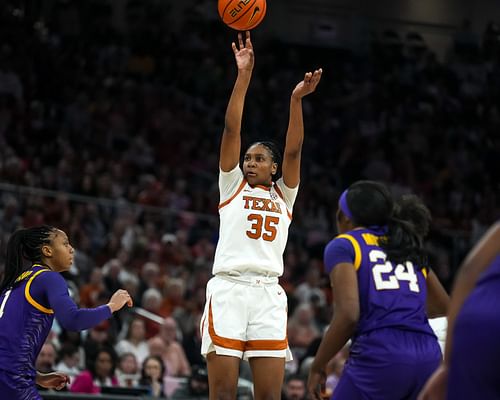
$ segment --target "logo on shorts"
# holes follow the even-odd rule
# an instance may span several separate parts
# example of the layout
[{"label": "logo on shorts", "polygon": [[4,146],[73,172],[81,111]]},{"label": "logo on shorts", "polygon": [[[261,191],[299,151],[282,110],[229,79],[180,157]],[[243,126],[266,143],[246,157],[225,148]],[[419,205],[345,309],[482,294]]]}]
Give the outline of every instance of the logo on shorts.
[{"label": "logo on shorts", "polygon": [[277,294],[280,295],[282,294],[282,291],[278,291]]}]

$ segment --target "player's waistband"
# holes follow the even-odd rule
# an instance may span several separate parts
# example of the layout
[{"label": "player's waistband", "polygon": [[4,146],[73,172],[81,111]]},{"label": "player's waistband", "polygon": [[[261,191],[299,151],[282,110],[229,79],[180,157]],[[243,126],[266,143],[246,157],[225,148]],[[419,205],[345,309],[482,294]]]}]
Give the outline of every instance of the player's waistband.
[{"label": "player's waistband", "polygon": [[279,281],[278,277],[269,277],[258,275],[240,275],[236,276],[223,273],[218,273],[214,277],[232,282],[245,285],[258,287],[267,286],[277,285]]}]

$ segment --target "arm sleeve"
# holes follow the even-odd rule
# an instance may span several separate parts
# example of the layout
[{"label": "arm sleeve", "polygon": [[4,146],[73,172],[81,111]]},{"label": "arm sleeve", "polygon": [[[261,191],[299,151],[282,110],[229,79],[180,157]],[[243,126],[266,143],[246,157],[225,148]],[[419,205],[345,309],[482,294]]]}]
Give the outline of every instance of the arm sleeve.
[{"label": "arm sleeve", "polygon": [[32,297],[41,304],[45,304],[54,311],[55,316],[62,327],[71,331],[79,331],[88,329],[111,317],[112,314],[110,308],[106,305],[88,309],[78,307],[71,298],[69,294],[66,282],[62,276],[56,272],[45,272],[36,277],[33,282],[30,292]]},{"label": "arm sleeve", "polygon": [[353,247],[350,241],[344,238],[337,238],[328,243],[324,251],[324,264],[325,270],[329,275],[333,269],[337,264],[342,263],[350,263],[354,264],[355,256],[355,252]]},{"label": "arm sleeve", "polygon": [[243,174],[238,164],[233,170],[226,172],[219,170],[219,180],[218,180],[220,195],[220,204],[228,199],[235,193],[239,186],[243,178]]}]

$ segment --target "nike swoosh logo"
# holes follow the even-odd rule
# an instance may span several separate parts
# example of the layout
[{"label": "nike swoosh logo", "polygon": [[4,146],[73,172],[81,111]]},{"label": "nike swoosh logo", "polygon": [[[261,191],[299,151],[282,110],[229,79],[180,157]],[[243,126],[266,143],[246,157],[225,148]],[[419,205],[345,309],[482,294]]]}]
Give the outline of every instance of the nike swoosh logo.
[{"label": "nike swoosh logo", "polygon": [[258,12],[260,12],[260,8],[258,6],[256,7],[255,7],[251,17],[248,22],[249,23],[250,23]]}]

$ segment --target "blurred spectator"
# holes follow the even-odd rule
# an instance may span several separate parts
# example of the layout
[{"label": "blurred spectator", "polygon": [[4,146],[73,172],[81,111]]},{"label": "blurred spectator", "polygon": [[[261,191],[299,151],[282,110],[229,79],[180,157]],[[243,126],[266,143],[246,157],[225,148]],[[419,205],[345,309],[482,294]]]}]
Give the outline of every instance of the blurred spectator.
[{"label": "blurred spectator", "polygon": [[42,373],[47,373],[55,371],[57,352],[56,348],[50,341],[46,341],[43,345],[38,356],[36,360],[35,365],[36,370]]},{"label": "blurred spectator", "polygon": [[119,383],[115,373],[117,362],[117,356],[113,349],[109,347],[98,347],[95,352],[95,358],[91,359],[87,358],[86,365],[86,369],[79,374],[74,380],[70,388],[70,391],[76,393],[101,393],[101,386],[118,386]]},{"label": "blurred spectator", "polygon": [[182,346],[178,340],[178,327],[176,321],[171,317],[166,317],[162,325],[161,324],[159,335],[156,337],[161,339],[165,346],[162,356],[167,370],[167,375],[176,377],[183,376],[189,376],[191,372],[190,366]]},{"label": "blurred spectator", "polygon": [[185,286],[185,282],[181,279],[175,278],[171,278],[167,280],[165,285],[163,299],[160,309],[160,314],[164,317],[171,316],[177,308],[182,308],[184,304]]},{"label": "blurred spectator", "polygon": [[145,335],[146,333],[144,320],[137,318],[133,318],[130,322],[127,329],[126,337],[118,342],[115,348],[119,356],[128,353],[132,353],[136,358],[139,365],[142,365],[143,360],[149,355],[149,350]]},{"label": "blurred spectator", "polygon": [[166,374],[165,367],[163,361],[161,357],[156,355],[153,355],[146,357],[142,364],[141,375],[139,382],[139,385],[149,388],[150,391],[149,396],[156,398],[167,398],[166,393],[164,389],[163,379]]},{"label": "blurred spectator", "polygon": [[88,330],[88,335],[84,340],[82,344],[85,356],[85,364],[89,360],[95,360],[97,355],[96,352],[99,349],[103,347],[114,347],[114,343],[113,334],[111,331],[111,325],[108,319],[104,321]]},{"label": "blurred spectator", "polygon": [[[150,313],[154,314],[160,318],[160,308],[162,300],[162,296],[160,291],[155,288],[150,288],[145,291],[142,297],[141,303],[143,308]],[[146,333],[146,340],[158,334],[160,330],[159,324],[155,321],[141,316],[145,323]]]},{"label": "blurred spectator", "polygon": [[314,309],[309,302],[299,304],[289,319],[288,326],[288,341],[295,357],[300,358],[314,339],[321,335],[316,326],[314,316]]},{"label": "blurred spectator", "polygon": [[[209,393],[208,380],[208,373],[206,367],[198,366],[193,366],[192,375],[188,378],[187,383],[179,386],[173,393],[171,397],[172,400],[176,400],[177,399],[181,400],[187,398],[195,400],[200,399],[200,400],[208,398]],[[240,398],[245,399],[246,397],[242,395],[239,387],[237,397],[239,400]]]},{"label": "blurred spectator", "polygon": [[94,268],[91,273],[89,282],[80,288],[80,306],[87,308],[92,308],[97,306],[99,297],[105,295],[107,296],[106,291],[106,287],[104,282],[103,275],[101,268]]},{"label": "blurred spectator", "polygon": [[58,362],[54,370],[68,374],[72,378],[80,373],[79,363],[80,365],[80,353],[79,349],[72,344],[68,342],[69,343],[64,343],[58,353],[59,362]]},{"label": "blurred spectator", "polygon": [[118,362],[116,370],[116,376],[119,382],[119,386],[126,387],[133,387],[137,386],[139,379],[139,364],[134,354],[126,352],[118,356]]},{"label": "blurred spectator", "polygon": [[305,400],[307,392],[306,389],[306,385],[305,378],[299,375],[294,374],[288,375],[285,379],[285,383],[282,390],[282,400]]}]

